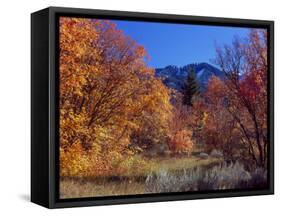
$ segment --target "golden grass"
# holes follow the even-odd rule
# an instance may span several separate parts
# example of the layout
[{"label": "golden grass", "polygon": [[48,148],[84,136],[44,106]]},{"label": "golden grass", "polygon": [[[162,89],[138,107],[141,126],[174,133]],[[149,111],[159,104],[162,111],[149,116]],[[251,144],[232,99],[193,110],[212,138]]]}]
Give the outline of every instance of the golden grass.
[{"label": "golden grass", "polygon": [[60,185],[60,198],[64,199],[65,198],[72,198],[93,197],[108,196],[123,195],[144,194],[145,192],[145,187],[144,183],[140,183],[133,181],[104,182],[89,181],[85,182],[77,179],[70,179],[66,180],[61,180]]},{"label": "golden grass", "polygon": [[191,157],[183,157],[163,158],[160,157],[156,158],[150,159],[147,161],[147,165],[146,169],[143,170],[141,174],[145,174],[146,175],[152,172],[157,172],[161,170],[174,171],[176,170],[189,169],[199,166],[205,166],[214,163],[219,162],[219,159],[215,158],[201,159],[197,157],[193,156]]},{"label": "golden grass", "polygon": [[189,169],[200,166],[206,166],[220,161],[215,158],[202,159],[195,157],[187,157],[183,156],[181,157],[165,157],[145,158],[146,166],[142,169],[132,167],[133,171],[129,171],[123,174],[124,179],[110,180],[106,178],[98,178],[100,179],[92,178],[65,178],[61,179],[60,184],[60,198],[68,198],[91,197],[110,196],[121,195],[125,195],[142,194],[146,193],[145,190],[145,184],[144,180],[137,180],[133,177],[145,177],[151,173],[156,173],[161,170],[165,170],[171,172],[184,169]]}]

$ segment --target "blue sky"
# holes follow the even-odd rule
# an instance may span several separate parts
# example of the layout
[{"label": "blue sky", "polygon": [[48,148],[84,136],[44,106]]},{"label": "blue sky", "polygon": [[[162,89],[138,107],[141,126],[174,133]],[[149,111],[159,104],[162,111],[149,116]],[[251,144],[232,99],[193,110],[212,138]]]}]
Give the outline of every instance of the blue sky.
[{"label": "blue sky", "polygon": [[210,59],[213,59],[215,55],[215,44],[222,45],[231,43],[234,36],[244,37],[248,34],[249,30],[248,28],[213,26],[178,24],[159,23],[134,21],[123,21],[111,20],[117,24],[117,28],[123,30],[125,34],[130,36],[137,42],[145,47],[151,59],[148,63],[149,66],[154,67],[163,67],[170,65],[182,66],[191,63],[207,62],[210,63]]}]

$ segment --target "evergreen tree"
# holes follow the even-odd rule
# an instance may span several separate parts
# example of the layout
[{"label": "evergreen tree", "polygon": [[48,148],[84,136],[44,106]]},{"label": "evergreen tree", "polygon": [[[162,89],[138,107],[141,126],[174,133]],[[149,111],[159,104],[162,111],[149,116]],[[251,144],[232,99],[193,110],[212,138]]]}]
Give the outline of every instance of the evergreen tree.
[{"label": "evergreen tree", "polygon": [[194,105],[192,103],[192,100],[193,96],[198,95],[200,92],[200,85],[197,79],[195,71],[193,67],[190,67],[188,71],[188,73],[186,81],[184,86],[183,87],[183,99],[182,103],[185,105],[190,106]]}]

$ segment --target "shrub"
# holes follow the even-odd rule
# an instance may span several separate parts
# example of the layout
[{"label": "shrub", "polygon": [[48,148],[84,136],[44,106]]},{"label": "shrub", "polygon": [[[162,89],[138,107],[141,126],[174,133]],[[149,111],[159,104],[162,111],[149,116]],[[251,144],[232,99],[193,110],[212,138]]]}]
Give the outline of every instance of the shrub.
[{"label": "shrub", "polygon": [[184,129],[176,132],[170,139],[170,146],[171,146],[173,151],[180,153],[187,153],[189,156],[192,151],[193,147],[193,141],[191,140],[192,134],[193,133],[189,130]]},{"label": "shrub", "polygon": [[133,155],[128,157],[119,164],[119,168],[123,170],[124,171],[116,174],[122,175],[133,176],[134,176],[138,174],[141,171],[146,169],[147,165],[142,157],[138,155]]},{"label": "shrub", "polygon": [[249,172],[245,170],[243,165],[241,163],[237,162],[235,163],[226,164],[228,163],[222,163],[221,165],[215,166],[211,169],[206,172],[202,182],[201,189],[215,189],[213,190],[222,189],[229,189],[240,188],[244,182],[250,181],[251,177],[251,176]]},{"label": "shrub", "polygon": [[89,169],[89,159],[83,150],[82,146],[80,142],[77,142],[72,145],[72,147],[67,150],[60,148],[60,176],[77,176],[81,175],[81,176],[86,174],[88,169]]},{"label": "shrub", "polygon": [[146,192],[158,193],[163,192],[173,192],[182,191],[193,190],[197,190],[198,186],[198,183],[202,177],[202,173],[200,169],[198,167],[197,169],[185,170],[181,171],[184,173],[178,175],[176,174],[172,174],[172,173],[165,170],[162,170],[158,173],[151,174],[147,176],[145,183],[146,187]]},{"label": "shrub", "polygon": [[252,173],[245,170],[243,164],[238,162],[234,163],[224,163],[215,166],[209,169],[203,168],[198,168],[183,170],[180,172],[170,172],[163,170],[157,173],[154,173],[147,176],[145,184],[146,192],[154,193],[167,192],[194,191],[202,190],[235,189],[247,188],[256,187],[261,187],[265,186],[267,181],[266,174],[267,172],[260,168],[255,169]]},{"label": "shrub", "polygon": [[262,168],[256,168],[255,170],[251,172],[252,179],[251,177],[251,179],[248,183],[247,181],[247,185],[248,187],[257,188],[262,188],[267,186],[267,170],[266,170]]}]

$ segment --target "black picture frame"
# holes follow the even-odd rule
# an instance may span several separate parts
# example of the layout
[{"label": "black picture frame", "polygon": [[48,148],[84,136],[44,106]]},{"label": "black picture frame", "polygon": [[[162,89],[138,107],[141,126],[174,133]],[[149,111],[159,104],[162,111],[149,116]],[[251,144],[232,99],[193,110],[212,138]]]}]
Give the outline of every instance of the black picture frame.
[{"label": "black picture frame", "polygon": [[[45,9],[32,13],[31,18],[31,201],[48,208],[55,208],[119,204],[181,200],[245,196],[274,194],[274,83],[274,21],[272,21],[208,17],[147,13],[84,9],[54,7],[50,7]],[[268,165],[268,185],[267,189],[257,190],[252,189],[244,190],[201,191],[195,192],[167,193],[144,195],[132,195],[108,197],[77,198],[71,199],[59,199],[58,192],[59,188],[58,143],[58,88],[59,84],[58,73],[58,16],[69,16],[91,18],[151,21],[155,22],[176,23],[183,23],[203,25],[230,26],[245,27],[266,28],[268,31],[268,102],[268,134],[269,138]]]}]

